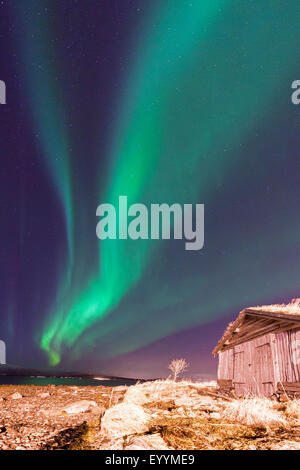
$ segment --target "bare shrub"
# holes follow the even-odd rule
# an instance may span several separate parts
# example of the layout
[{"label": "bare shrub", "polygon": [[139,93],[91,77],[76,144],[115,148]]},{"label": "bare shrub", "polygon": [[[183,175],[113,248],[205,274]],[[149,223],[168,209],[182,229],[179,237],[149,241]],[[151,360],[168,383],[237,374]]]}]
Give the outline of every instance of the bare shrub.
[{"label": "bare shrub", "polygon": [[189,366],[185,359],[174,359],[176,360],[172,360],[168,367],[171,372],[172,372],[173,376],[173,380],[176,381],[180,374],[182,374]]}]

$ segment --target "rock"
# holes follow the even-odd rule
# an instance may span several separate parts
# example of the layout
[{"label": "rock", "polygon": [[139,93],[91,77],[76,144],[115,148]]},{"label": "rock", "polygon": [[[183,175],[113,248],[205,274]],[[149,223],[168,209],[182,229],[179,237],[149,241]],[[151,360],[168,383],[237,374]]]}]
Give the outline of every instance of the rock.
[{"label": "rock", "polygon": [[11,397],[13,399],[22,399],[22,395],[18,392],[16,392],[12,394]]},{"label": "rock", "polygon": [[126,445],[125,450],[170,450],[170,449],[165,442],[158,432],[154,434],[141,436],[133,436],[129,438]]},{"label": "rock", "polygon": [[221,419],[221,414],[217,412],[214,412],[210,414],[210,417],[218,420]]},{"label": "rock", "polygon": [[148,429],[147,422],[148,424],[149,416],[145,412],[141,406],[123,402],[114,406],[106,411],[101,421],[101,430],[106,436],[115,438],[127,435],[146,432]]},{"label": "rock", "polygon": [[74,402],[74,403],[64,408],[62,411],[68,414],[72,414],[84,412],[92,408],[97,407],[97,406],[96,402],[87,400],[82,400],[80,401]]},{"label": "rock", "polygon": [[284,440],[279,443],[276,443],[272,448],[272,450],[300,450],[300,442]]},{"label": "rock", "polygon": [[123,438],[119,438],[115,439],[111,438],[113,439],[107,439],[103,441],[102,442],[100,447],[99,450],[123,450],[124,448],[124,440]]},{"label": "rock", "polygon": [[41,398],[46,398],[50,396],[50,393],[48,392],[43,392],[45,393],[40,393],[38,396]]}]

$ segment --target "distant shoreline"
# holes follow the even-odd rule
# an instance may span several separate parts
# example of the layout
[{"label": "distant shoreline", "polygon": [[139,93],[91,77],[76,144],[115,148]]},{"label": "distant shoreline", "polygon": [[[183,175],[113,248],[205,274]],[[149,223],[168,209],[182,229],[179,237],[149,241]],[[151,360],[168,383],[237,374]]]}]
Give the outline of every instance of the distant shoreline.
[{"label": "distant shoreline", "polygon": [[136,384],[138,380],[100,377],[95,378],[93,377],[87,377],[45,376],[37,376],[15,375],[0,375],[0,390],[2,386],[24,386],[28,385],[39,386],[46,386],[50,385],[59,386],[91,386],[96,387],[100,386],[109,387],[128,386]]}]

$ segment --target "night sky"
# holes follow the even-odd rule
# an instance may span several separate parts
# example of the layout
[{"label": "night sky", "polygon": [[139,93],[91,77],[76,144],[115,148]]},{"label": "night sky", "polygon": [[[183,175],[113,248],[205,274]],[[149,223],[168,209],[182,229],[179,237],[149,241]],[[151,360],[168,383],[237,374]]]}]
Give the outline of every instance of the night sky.
[{"label": "night sky", "polygon": [[[28,367],[83,371],[138,377],[165,376],[170,359],[184,356],[190,363],[190,375],[215,374],[216,362],[211,353],[224,328],[242,308],[261,304],[286,302],[300,294],[300,108],[291,103],[291,83],[300,77],[300,1],[168,0],[0,0],[0,79],[6,81],[7,105],[0,105],[0,338],[7,343],[7,362]],[[185,240],[98,240],[96,236],[96,208],[101,203],[117,204],[119,195],[127,195],[129,203],[205,203],[205,245],[201,251],[185,251]]]}]

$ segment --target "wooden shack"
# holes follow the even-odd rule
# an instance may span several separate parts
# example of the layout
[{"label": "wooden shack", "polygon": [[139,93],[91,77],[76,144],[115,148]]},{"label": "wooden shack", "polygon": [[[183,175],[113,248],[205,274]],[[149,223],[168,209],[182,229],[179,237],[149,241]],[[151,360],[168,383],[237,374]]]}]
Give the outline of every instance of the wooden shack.
[{"label": "wooden shack", "polygon": [[248,308],[241,311],[235,321],[229,324],[213,353],[219,357],[218,372],[218,382],[221,388],[233,391],[236,396],[244,396],[248,394],[271,396],[285,392],[289,394],[300,395],[300,303],[298,299],[290,304]]}]

